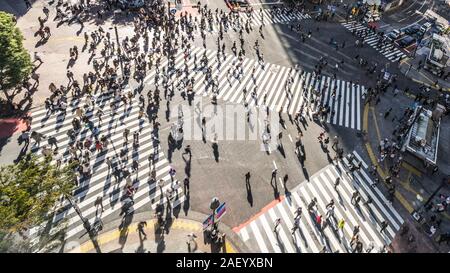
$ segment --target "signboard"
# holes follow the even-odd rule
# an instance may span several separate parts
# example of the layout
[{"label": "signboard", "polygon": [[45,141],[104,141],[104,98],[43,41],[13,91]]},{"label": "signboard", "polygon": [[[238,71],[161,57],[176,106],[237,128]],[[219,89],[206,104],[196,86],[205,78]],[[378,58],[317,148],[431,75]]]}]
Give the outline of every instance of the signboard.
[{"label": "signboard", "polygon": [[204,230],[210,226],[213,222],[213,215],[211,215],[203,222],[202,226],[203,224],[203,230]]},{"label": "signboard", "polygon": [[225,205],[226,203],[225,202],[219,206],[215,211],[216,218],[214,219],[219,220],[220,220],[220,219],[224,214],[225,216],[226,211],[226,207]]}]

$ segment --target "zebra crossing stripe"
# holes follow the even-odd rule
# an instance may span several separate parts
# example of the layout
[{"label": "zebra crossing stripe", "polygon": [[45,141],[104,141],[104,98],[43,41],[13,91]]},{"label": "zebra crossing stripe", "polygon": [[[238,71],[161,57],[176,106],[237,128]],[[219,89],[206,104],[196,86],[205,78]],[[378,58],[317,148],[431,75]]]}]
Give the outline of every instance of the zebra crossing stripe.
[{"label": "zebra crossing stripe", "polygon": [[[393,62],[399,60],[407,55],[394,46],[393,43],[385,45],[384,43],[380,48],[378,44],[379,35],[374,33],[369,33],[364,39],[363,37],[363,42],[367,44],[379,52],[388,59]],[[357,31],[369,29],[366,26],[356,22],[355,20],[351,23],[340,23],[350,31],[356,30]]]},{"label": "zebra crossing stripe", "polygon": [[347,84],[346,90],[349,90],[346,93],[345,110],[345,116],[346,114],[345,123],[345,127],[349,127],[350,115],[350,98],[350,94],[352,86],[353,85],[349,82],[345,83]]},{"label": "zebra crossing stripe", "polygon": [[[281,215],[281,216],[282,221],[287,224],[286,225],[289,233],[293,227],[293,223],[291,219],[287,214],[282,203],[284,203],[287,201],[280,203],[279,205],[275,207]],[[306,247],[300,243],[300,238],[296,238],[300,236],[299,229],[297,229],[294,233],[293,243],[296,249],[300,250],[298,251],[292,251],[295,252],[300,252],[304,253],[307,252]],[[299,226],[301,226],[300,224],[299,222]]]},{"label": "zebra crossing stripe", "polygon": [[[400,228],[404,221],[403,219],[398,213],[393,206],[389,203],[384,196],[377,187],[374,190],[382,200],[385,205],[386,203],[386,205],[393,214],[397,221],[395,221],[399,224],[395,225],[394,223],[395,228],[398,229]],[[364,178],[372,184],[373,184],[373,181],[372,181],[364,170],[360,170],[362,171],[360,172]]]},{"label": "zebra crossing stripe", "polygon": [[265,244],[261,234],[256,224],[256,221],[254,221],[250,223],[251,230],[252,228],[253,235],[255,235],[257,244],[258,244],[259,248],[260,249],[262,253],[268,253],[270,252]]},{"label": "zebra crossing stripe", "polygon": [[[299,195],[297,194],[299,193],[303,194],[300,190],[293,192],[292,196],[296,202],[299,207],[302,207],[303,214],[302,219],[304,219],[309,227],[311,227],[312,233],[310,232],[306,232],[307,234],[311,234],[311,236],[314,236],[319,243],[322,244],[321,247],[328,245],[328,244],[325,240],[319,233],[319,232],[313,223],[308,211],[307,210],[307,204],[303,201],[301,199]],[[311,240],[308,241],[311,242]]]},{"label": "zebra crossing stripe", "polygon": [[239,232],[239,234],[242,240],[245,242],[249,240],[249,235],[246,228],[242,228]]},{"label": "zebra crossing stripe", "polygon": [[[225,59],[218,60],[213,51],[200,49],[192,49],[193,55],[205,53],[208,59],[214,59],[209,62],[209,66],[221,66],[212,72],[213,79],[218,81],[218,98],[237,103],[241,103],[244,99],[242,92],[243,88],[249,91],[245,97],[245,101],[251,106],[262,100],[265,93],[267,93],[267,99],[266,103],[269,109],[290,114],[294,113],[299,109],[301,104],[305,98],[302,90],[307,89],[308,105],[312,94],[310,90],[312,87],[321,92],[320,105],[329,106],[331,111],[327,118],[330,123],[354,129],[361,129],[360,120],[360,90],[361,86],[357,85],[351,85],[347,82],[338,80],[337,81],[325,76],[316,78],[310,73],[306,73],[301,78],[298,72],[294,72],[293,76],[294,80],[288,93],[284,87],[286,80],[289,76],[288,71],[292,69],[273,64],[266,64],[264,68],[254,60],[246,58],[243,59],[242,67],[243,74],[240,75],[240,81],[235,79],[228,79],[227,72],[230,69],[235,71],[234,65],[237,59],[234,55],[225,55]],[[204,96],[213,94],[207,89],[206,74],[202,71],[196,69],[194,79],[194,92]],[[183,63],[192,69],[193,66],[193,59],[184,60],[183,56],[180,52],[177,58],[176,68],[183,68]],[[336,95],[337,99],[331,99],[331,90],[336,84]],[[250,74],[253,67],[256,67],[255,75],[256,81],[254,82]],[[257,86],[256,99],[252,97],[253,86]],[[155,74],[155,70],[150,73]],[[323,87],[327,84],[327,88]],[[277,70],[275,73],[273,69]]]},{"label": "zebra crossing stripe", "polygon": [[[279,69],[279,67],[280,66],[271,64],[271,65],[266,67],[264,73],[264,77],[263,81],[259,87],[258,97],[257,101],[262,101],[265,93],[267,92],[267,88],[266,83],[270,82],[275,76],[276,78],[276,73],[273,73],[272,69]],[[254,100],[248,105],[252,107],[255,102],[255,100]],[[263,104],[261,103],[260,103],[261,105]]]},{"label": "zebra crossing stripe", "polygon": [[[363,206],[360,206],[360,209],[363,214],[359,219],[362,224],[363,231],[365,232],[369,231],[371,237],[373,242],[377,241],[378,246],[382,246],[386,243],[383,237],[373,230],[377,227],[377,221],[367,207]],[[346,180],[343,180],[344,184],[342,189],[346,194],[344,195],[346,203],[347,203],[351,210],[355,211],[352,204],[351,205],[350,194],[352,193],[349,188],[352,185],[348,184]],[[335,173],[329,168],[326,173],[331,179],[332,181],[336,179]],[[329,190],[330,192],[334,192],[333,191],[330,185]],[[335,172],[335,170],[337,169],[333,168]],[[359,214],[354,214],[357,215]]]},{"label": "zebra crossing stripe", "polygon": [[[334,252],[337,250],[340,252],[346,252],[342,246],[336,239],[329,229],[325,229],[322,234],[325,234],[327,239],[323,239],[325,240],[324,246],[325,245]],[[306,201],[304,209],[305,207],[305,212],[307,213],[307,217],[309,218],[311,217],[307,209],[307,204],[309,204],[310,203],[312,198],[311,198],[309,194],[306,190],[306,186],[299,188],[300,195],[301,194]],[[317,232],[318,235],[322,232],[318,230],[316,225],[315,222],[311,224],[312,226]],[[323,236],[319,235],[318,236],[322,238],[322,237]],[[315,221],[313,220],[311,219],[311,221]]]},{"label": "zebra crossing stripe", "polygon": [[[309,252],[318,253],[321,249],[316,244],[317,238],[313,238],[311,237],[316,235],[312,234],[311,235],[309,231],[308,233],[307,224],[305,218],[307,218],[308,217],[304,215],[300,217],[299,224],[299,228],[296,233],[296,234],[300,235],[303,246],[310,251],[307,252]],[[295,208],[293,211],[289,205],[289,202],[283,202],[283,210],[284,208],[284,204],[286,204],[286,206],[285,210],[289,211],[292,218],[293,217],[295,216]],[[296,199],[297,207],[301,207],[301,205]]]},{"label": "zebra crossing stripe", "polygon": [[[343,183],[344,188],[350,193],[354,191],[356,188],[361,195],[364,200],[367,200],[367,197],[365,192],[361,191],[359,185],[355,185],[355,183],[352,183],[345,179],[343,179],[347,182],[344,184]],[[379,210],[374,210],[378,213],[374,215],[377,216],[374,218],[372,222],[374,227],[378,229],[380,225],[379,224],[382,220],[383,218],[380,219],[381,215],[378,211]],[[383,241],[390,242],[390,238],[385,234],[380,234],[380,235],[383,239]],[[391,227],[388,226],[387,230],[388,230],[391,236],[393,237],[393,233],[394,233]]]},{"label": "zebra crossing stripe", "polygon": [[276,253],[280,253],[282,252],[277,240],[275,238],[273,233],[274,233],[270,226],[269,225],[267,220],[265,214],[262,214],[258,220],[259,220],[263,228],[266,235],[270,242],[270,244],[273,248],[273,249]]},{"label": "zebra crossing stripe", "polygon": [[[99,182],[103,181],[103,177],[105,177],[107,168],[95,169],[96,166],[108,155],[112,155],[113,150],[108,149],[107,153],[100,154],[96,158],[93,167],[96,172],[90,179],[90,186],[84,190],[76,190],[75,197],[81,199],[79,206],[82,210],[86,206],[92,204],[97,195],[97,191],[104,186]],[[141,159],[140,162],[145,161],[146,157],[153,152],[150,135],[151,127],[145,127],[140,133],[144,135],[140,139],[140,145],[137,151],[132,151],[132,159]],[[161,179],[168,181],[171,177],[167,174],[169,169],[168,162],[163,157],[165,156],[160,152],[158,152],[160,160],[156,162],[155,167],[157,169],[156,176],[161,177],[165,172],[166,176]],[[72,225],[79,222],[74,214],[73,208],[69,208],[56,215],[54,219],[54,222],[61,220],[64,217],[72,216],[69,221]],[[125,123],[123,122],[123,124],[112,132],[111,145],[118,144],[117,141],[121,142],[120,137],[117,133],[119,128],[121,130],[125,128]],[[131,113],[136,114],[135,107],[128,107],[127,117],[122,121],[135,118]],[[135,195],[136,200],[140,197],[148,192],[146,188],[141,187]],[[61,139],[61,134],[65,132],[65,130],[61,130],[59,131],[49,132],[50,136],[54,135],[57,139]],[[139,172],[138,182],[139,181],[143,180],[148,174],[149,169],[144,169],[144,172]],[[71,236],[83,229],[80,225],[74,229],[69,229],[68,235]],[[116,117],[110,117],[103,120],[103,124],[110,125],[112,120]],[[183,201],[184,195],[182,197],[176,200],[172,206],[175,207]],[[83,213],[93,214],[95,208],[91,207],[91,208],[83,211]],[[43,116],[35,116],[31,115],[35,117],[34,122],[35,123],[43,120]],[[118,199],[120,192],[118,192],[112,195],[112,202]],[[61,141],[58,146],[62,149],[67,144]],[[38,227],[31,230],[30,234],[33,235],[38,231]],[[111,195],[113,188],[108,186],[108,189],[106,193]],[[72,114],[67,114],[65,121],[71,120],[68,117],[75,115],[72,111]],[[137,122],[140,123],[141,121],[136,120],[131,123],[128,123],[128,126],[133,125]],[[61,128],[67,129],[67,122],[64,122]],[[166,190],[173,185],[168,184],[162,189]],[[137,209],[136,204],[145,204],[142,200],[135,204],[134,208]],[[120,207],[116,207],[113,211],[111,208],[109,214],[116,210]],[[159,197],[159,195],[152,195],[151,198]],[[84,180],[80,180],[80,185],[84,184]],[[150,190],[156,186],[154,183]],[[84,130],[84,134],[89,130]],[[180,189],[176,193],[180,194]],[[43,122],[49,122],[49,119]],[[133,108],[132,112],[129,110]],[[138,152],[144,150],[144,152]],[[130,165],[130,161],[127,165]]]},{"label": "zebra crossing stripe", "polygon": [[[345,213],[341,210],[341,206],[336,206],[335,210],[339,211],[340,214],[348,216],[349,223],[351,223],[353,228],[358,225],[360,226],[360,233],[362,241],[366,244],[368,244],[372,241],[375,241],[379,246],[383,246],[384,242],[378,237],[370,226],[365,220],[365,216],[360,213],[364,211],[364,208],[360,208],[359,211],[352,206],[349,194],[343,194],[344,200],[346,203],[346,207],[342,207],[344,208],[348,207],[347,213]],[[331,200],[329,193],[334,198],[338,197],[336,193],[333,189],[330,189],[331,181],[326,177],[324,173],[320,173],[320,177],[323,183],[318,183],[317,185],[322,192]],[[352,215],[360,215],[359,219],[357,221]],[[326,171],[327,174],[332,173],[328,168]],[[370,234],[370,238],[368,237]]]},{"label": "zebra crossing stripe", "polygon": [[342,126],[344,125],[344,120],[345,111],[344,113],[345,99],[345,95],[344,90],[346,89],[347,85],[347,83],[345,82],[341,82],[341,90],[339,98],[340,102],[340,107],[339,114],[340,112],[339,119],[339,125]]},{"label": "zebra crossing stripe", "polygon": [[[232,73],[232,78],[233,80],[229,83],[230,87],[229,90],[228,90],[224,89],[223,90],[220,88],[217,98],[220,99],[225,95],[235,89],[242,80],[242,79],[245,75],[245,69],[249,67],[253,62],[254,61],[246,58],[243,61],[241,67],[240,65],[240,69],[237,69],[234,67],[232,68],[237,70],[235,70]],[[236,72],[238,77],[235,77],[235,71],[239,71],[240,72]],[[242,71],[243,71],[243,73],[239,73]]]},{"label": "zebra crossing stripe", "polygon": [[[278,235],[276,236],[281,236],[281,240],[277,240],[278,242],[282,244],[278,246],[280,247],[283,246],[283,248],[288,250],[289,253],[293,253],[295,252],[290,243],[288,237],[287,237],[283,228],[284,225],[280,224],[280,226],[276,234]],[[273,222],[277,219],[277,217],[274,212],[274,209],[276,208],[271,208],[268,212],[268,213],[270,217]],[[285,252],[287,251],[283,251],[281,252]]]},{"label": "zebra crossing stripe", "polygon": [[[362,97],[361,90],[364,88],[360,85],[357,86],[360,88],[358,88],[356,96],[357,97],[356,102],[356,128],[357,130],[361,130],[361,104],[361,99]],[[355,117],[354,115],[353,117]]]},{"label": "zebra crossing stripe", "polygon": [[[239,84],[234,90],[234,92],[229,92],[225,95],[224,100],[228,100],[232,102],[236,101],[237,98],[240,97],[242,98],[243,94],[242,93],[243,88],[250,84],[252,81],[251,77],[251,73],[247,72],[243,78],[242,78],[240,83]],[[251,70],[251,68],[255,67],[255,66],[257,62],[255,60],[254,62],[250,63],[248,67],[248,70]]]},{"label": "zebra crossing stripe", "polygon": [[282,71],[279,72],[284,74],[282,76],[278,78],[278,80],[273,87],[273,90],[276,92],[272,92],[273,96],[273,98],[271,98],[268,100],[273,102],[270,104],[270,108],[272,109],[276,109],[275,108],[276,103],[281,96],[282,98],[283,93],[285,93],[285,83],[289,75],[288,73],[284,73],[282,72],[286,72],[290,69],[288,68],[287,68]]},{"label": "zebra crossing stripe", "polygon": [[292,101],[293,101],[290,106],[288,111],[289,115],[293,115],[295,110],[299,108],[299,106],[297,103],[299,97],[302,98],[303,98],[302,94],[301,96],[302,90],[303,79],[300,73],[296,73],[295,76],[293,84],[294,89],[294,93]]},{"label": "zebra crossing stripe", "polygon": [[[277,86],[278,88],[282,77],[280,76],[285,76],[284,73],[286,69],[286,67],[281,67],[278,71],[274,80],[274,81],[269,82],[267,86],[265,88],[269,90],[275,90],[279,90],[279,88],[277,89]],[[276,92],[271,92],[268,94],[267,101],[267,105],[269,106],[272,99]]]},{"label": "zebra crossing stripe", "polygon": [[[326,212],[326,205],[324,201],[325,199],[320,197],[324,196],[322,195],[324,194],[316,190],[315,186],[317,186],[317,180],[316,183],[309,183],[304,187],[312,194],[310,195],[316,197],[318,201],[317,204],[318,213],[322,215],[322,220]],[[348,250],[349,247],[345,238],[350,238],[352,233],[351,228],[348,219],[335,210],[335,213],[339,220],[340,219],[345,219],[346,223],[347,223],[342,231],[343,235],[340,239],[340,244],[344,243],[344,247]],[[335,237],[331,235],[332,238],[336,238]]]},{"label": "zebra crossing stripe", "polygon": [[[380,196],[373,194],[373,190],[369,189],[365,183],[359,183],[361,184],[357,184],[357,186],[361,186],[365,191],[367,193],[371,196],[371,198],[375,203],[380,210],[382,211],[385,216],[386,217],[382,217],[378,218],[380,222],[387,217],[389,221],[393,224],[395,229],[397,230],[399,229],[399,225],[395,222],[391,215],[390,215],[386,209],[382,204],[387,204],[387,200],[384,199],[385,202],[380,202],[379,197]],[[362,180],[358,173],[354,172],[356,177],[359,181],[363,181]],[[341,168],[341,169],[345,169],[340,162],[338,163]],[[346,177],[343,178],[346,179]],[[392,232],[392,230],[389,231]],[[374,210],[377,211],[379,210]]]},{"label": "zebra crossing stripe", "polygon": [[[351,237],[353,228],[359,223],[353,218],[351,207],[346,213],[341,210],[341,206],[335,206],[334,212],[338,219],[344,219],[349,224],[344,227],[349,237]],[[330,200],[332,199],[328,193],[324,188],[324,184],[326,184],[329,179],[323,178],[323,172],[320,176],[313,179],[317,182],[312,185],[316,187],[318,191],[326,198],[323,200]],[[364,223],[361,227],[362,232],[360,232],[362,239],[362,241],[367,242],[371,241],[367,236],[364,231],[365,228]],[[344,195],[345,200],[348,203],[350,203],[347,195]],[[323,209],[326,211],[326,208]]]},{"label": "zebra crossing stripe", "polygon": [[351,95],[352,93],[351,100],[351,113],[352,121],[351,128],[356,128],[355,110],[355,97],[356,97],[360,98],[357,95],[357,87],[356,85],[352,85],[351,90]]}]

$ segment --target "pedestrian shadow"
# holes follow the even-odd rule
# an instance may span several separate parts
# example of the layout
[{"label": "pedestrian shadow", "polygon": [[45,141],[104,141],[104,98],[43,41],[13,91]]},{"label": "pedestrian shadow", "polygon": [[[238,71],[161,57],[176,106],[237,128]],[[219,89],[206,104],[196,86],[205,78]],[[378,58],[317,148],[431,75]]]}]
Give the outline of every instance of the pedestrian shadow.
[{"label": "pedestrian shadow", "polygon": [[163,235],[160,239],[159,241],[158,239],[156,251],[158,253],[163,253],[166,247],[165,240],[164,241],[164,237]]},{"label": "pedestrian shadow", "polygon": [[[172,213],[175,218],[178,218],[178,216],[181,210],[181,204],[177,204],[179,205],[174,206],[172,210]],[[178,200],[179,200],[178,193],[177,191],[177,195],[175,199],[173,200],[175,200],[174,203]]]},{"label": "pedestrian shadow", "polygon": [[307,240],[304,234],[302,229],[299,228],[298,230],[301,238],[304,243],[305,247],[305,248],[309,248],[309,245]]},{"label": "pedestrian shadow", "polygon": [[347,210],[344,200],[343,201],[342,196],[339,190],[336,190],[336,193],[338,197],[338,202],[341,206],[342,208],[343,206],[344,210]]},{"label": "pedestrian shadow", "polygon": [[311,180],[310,179],[309,174],[305,166],[302,164],[303,165],[302,167],[302,171],[304,176],[307,181]]},{"label": "pedestrian shadow", "polygon": [[302,118],[300,120],[301,125],[302,125],[304,130],[307,130],[308,125],[309,126],[306,118],[302,116]]},{"label": "pedestrian shadow", "polygon": [[[172,213],[166,213],[166,217],[164,221],[164,228],[165,234],[169,234],[171,226],[172,226],[173,222],[174,222],[172,217],[171,214]],[[169,206],[168,208],[170,208]]]},{"label": "pedestrian shadow", "polygon": [[277,243],[278,246],[281,252],[282,253],[286,253],[285,247],[282,241],[281,239],[280,241],[279,234],[278,232],[275,232],[275,236]]},{"label": "pedestrian shadow", "polygon": [[246,182],[246,188],[247,196],[247,200],[251,207],[253,207],[253,199],[251,186],[249,182]]},{"label": "pedestrian shadow", "polygon": [[185,163],[185,167],[184,170],[187,177],[190,177],[191,175],[191,159],[190,157],[187,161],[184,157],[183,155],[182,157],[186,164]]},{"label": "pedestrian shadow", "polygon": [[326,154],[327,158],[327,160],[329,163],[333,163],[333,159],[332,159],[328,150],[327,150]]},{"label": "pedestrian shadow", "polygon": [[217,163],[219,162],[219,152],[218,145],[217,143],[213,143],[212,146],[214,158]]},{"label": "pedestrian shadow", "polygon": [[186,196],[185,201],[183,203],[183,210],[186,217],[188,215],[188,213],[190,206],[190,194],[189,192],[184,196]]},{"label": "pedestrian shadow", "polygon": [[294,236],[290,239],[292,239],[292,244],[295,248],[295,253],[301,253],[301,249],[299,248],[297,244],[297,240],[295,236],[295,233]]},{"label": "pedestrian shadow", "polygon": [[119,239],[119,243],[121,246],[122,251],[124,247],[128,238],[129,230],[129,226],[131,223],[133,218],[134,212],[124,216],[122,219],[122,221],[118,228],[119,228],[120,232]]},{"label": "pedestrian shadow", "polygon": [[356,205],[355,206],[355,210],[361,219],[361,220],[365,222],[366,220],[366,218],[359,204],[358,204]]},{"label": "pedestrian shadow", "polygon": [[281,144],[277,146],[277,148],[280,153],[283,157],[284,158],[286,158],[285,149],[284,151],[284,146]]},{"label": "pedestrian shadow", "polygon": [[70,58],[69,62],[67,64],[66,69],[68,69],[74,66],[76,61],[75,59],[71,58]]}]

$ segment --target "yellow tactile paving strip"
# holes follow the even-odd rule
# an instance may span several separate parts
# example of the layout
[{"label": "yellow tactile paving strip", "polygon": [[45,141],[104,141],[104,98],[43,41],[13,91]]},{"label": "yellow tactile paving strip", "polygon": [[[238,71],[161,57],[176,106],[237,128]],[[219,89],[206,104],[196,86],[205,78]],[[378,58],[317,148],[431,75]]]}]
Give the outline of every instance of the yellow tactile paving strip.
[{"label": "yellow tactile paving strip", "polygon": [[[170,227],[171,231],[176,230],[183,230],[183,232],[189,231],[190,232],[203,232],[202,224],[198,222],[186,219],[174,219]],[[101,246],[111,242],[120,238],[121,234],[121,230],[117,229],[103,233],[96,238],[98,243],[101,249]],[[91,241],[87,241],[77,248],[69,252],[76,253],[86,253],[94,249],[94,245]],[[226,253],[237,253],[236,248],[227,240],[226,239],[225,244]],[[156,219],[146,220],[147,226],[146,230],[153,232],[154,227],[156,223]],[[128,235],[131,235],[137,233],[137,223],[133,223],[128,226]]]}]

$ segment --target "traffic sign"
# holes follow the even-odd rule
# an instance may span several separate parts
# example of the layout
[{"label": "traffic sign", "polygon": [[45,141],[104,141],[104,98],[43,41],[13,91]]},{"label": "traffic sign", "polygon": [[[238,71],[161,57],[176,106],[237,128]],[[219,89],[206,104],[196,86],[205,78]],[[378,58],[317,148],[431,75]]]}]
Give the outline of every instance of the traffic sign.
[{"label": "traffic sign", "polygon": [[177,11],[177,9],[175,8],[171,8],[170,11],[171,14],[175,14]]},{"label": "traffic sign", "polygon": [[220,220],[220,219],[226,212],[226,208],[225,204],[226,204],[225,202],[222,204],[217,208],[216,208],[215,212],[216,216],[215,220]]},{"label": "traffic sign", "polygon": [[204,230],[210,226],[212,224],[213,220],[213,215],[209,215],[205,221],[203,223],[203,230]]}]

